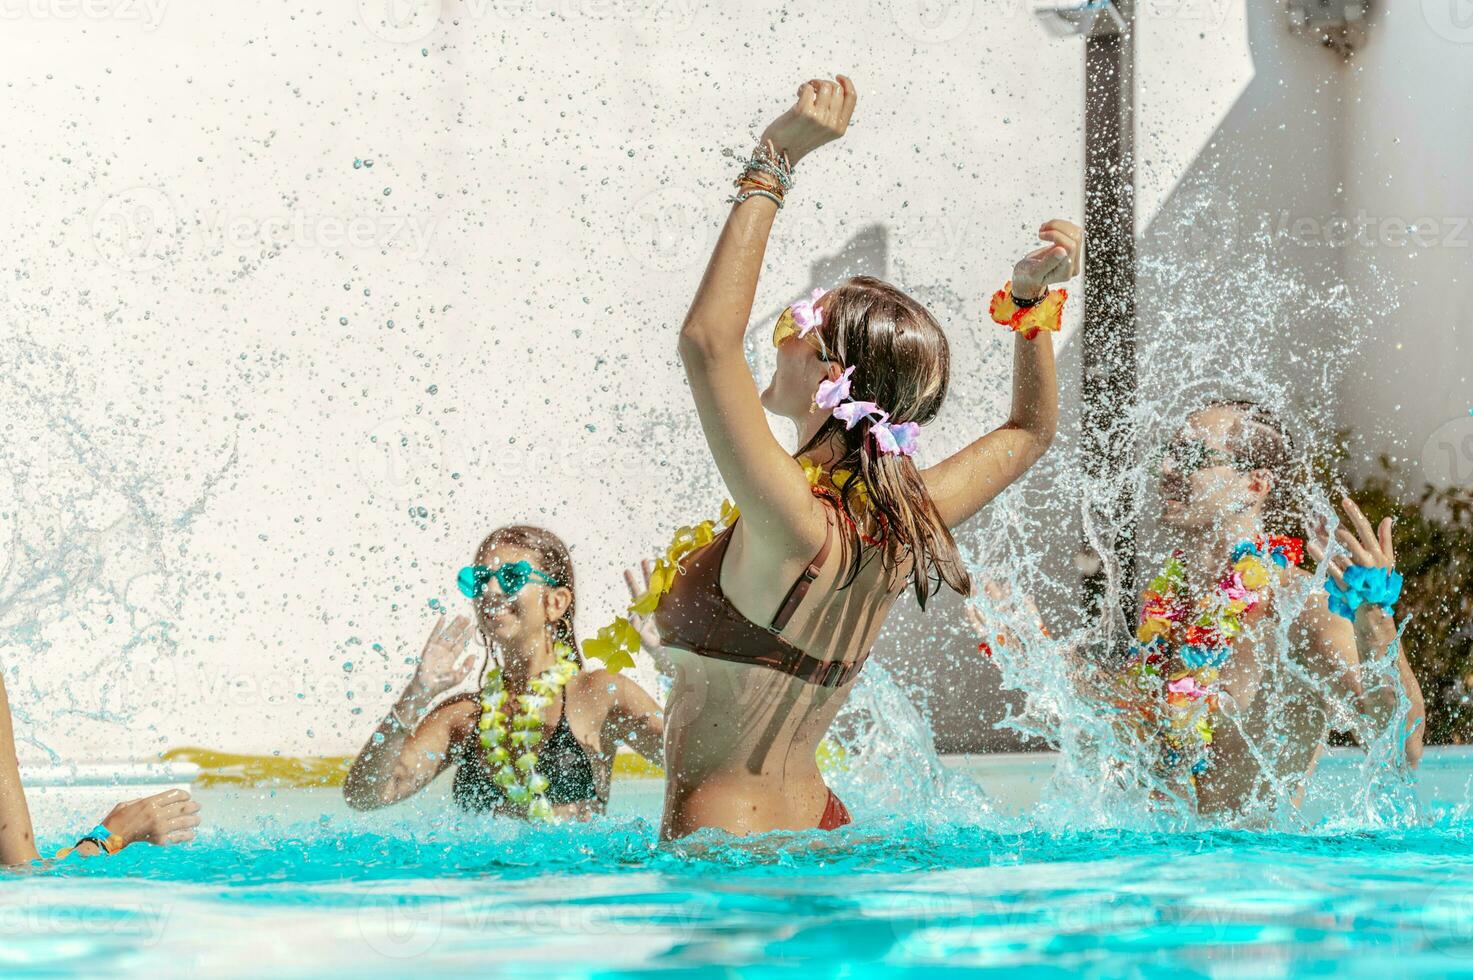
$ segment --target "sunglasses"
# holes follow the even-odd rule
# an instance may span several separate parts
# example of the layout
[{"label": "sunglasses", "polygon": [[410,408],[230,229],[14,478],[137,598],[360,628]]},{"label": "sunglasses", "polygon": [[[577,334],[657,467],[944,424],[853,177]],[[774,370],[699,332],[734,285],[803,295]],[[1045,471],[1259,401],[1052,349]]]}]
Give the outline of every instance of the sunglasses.
[{"label": "sunglasses", "polygon": [[471,599],[477,599],[483,594],[488,583],[494,578],[503,594],[509,597],[515,595],[532,580],[555,587],[561,584],[558,580],[535,568],[526,559],[492,568],[481,565],[466,566],[460,570],[457,584],[462,594]]},{"label": "sunglasses", "polygon": [[827,363],[834,359],[827,350],[822,336],[818,330],[811,330],[807,336],[800,335],[790,306],[780,316],[774,326],[772,341],[774,348],[779,348],[789,338],[795,336],[801,336],[805,341],[816,340],[816,344],[812,344],[818,352],[820,361]]},{"label": "sunglasses", "polygon": [[1159,476],[1164,464],[1169,459],[1174,470],[1184,474],[1190,474],[1209,467],[1228,466],[1238,470],[1249,469],[1247,462],[1237,455],[1209,446],[1201,440],[1175,442],[1161,448],[1154,454],[1153,468]]}]

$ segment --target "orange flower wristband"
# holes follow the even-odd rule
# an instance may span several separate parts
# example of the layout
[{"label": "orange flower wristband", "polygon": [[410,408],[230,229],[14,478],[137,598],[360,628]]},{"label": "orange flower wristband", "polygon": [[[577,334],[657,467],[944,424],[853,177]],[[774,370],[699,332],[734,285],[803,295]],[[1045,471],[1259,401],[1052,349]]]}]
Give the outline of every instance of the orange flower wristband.
[{"label": "orange flower wristband", "polygon": [[1061,329],[1063,309],[1068,294],[1066,289],[1051,289],[1037,304],[1027,307],[1020,307],[1014,300],[1010,281],[992,297],[989,312],[995,322],[1023,335],[1024,339],[1034,340],[1040,332],[1057,332]]}]

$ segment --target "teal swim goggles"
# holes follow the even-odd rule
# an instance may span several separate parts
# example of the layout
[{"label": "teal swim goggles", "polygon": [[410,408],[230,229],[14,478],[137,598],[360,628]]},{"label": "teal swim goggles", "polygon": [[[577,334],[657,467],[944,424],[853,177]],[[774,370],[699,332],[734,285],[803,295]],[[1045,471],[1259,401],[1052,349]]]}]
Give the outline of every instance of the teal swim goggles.
[{"label": "teal swim goggles", "polygon": [[483,594],[488,583],[494,578],[505,596],[512,596],[519,592],[529,581],[534,580],[553,587],[562,585],[558,580],[535,568],[526,559],[492,568],[481,565],[466,566],[460,570],[457,584],[462,594],[471,599],[479,598]]}]

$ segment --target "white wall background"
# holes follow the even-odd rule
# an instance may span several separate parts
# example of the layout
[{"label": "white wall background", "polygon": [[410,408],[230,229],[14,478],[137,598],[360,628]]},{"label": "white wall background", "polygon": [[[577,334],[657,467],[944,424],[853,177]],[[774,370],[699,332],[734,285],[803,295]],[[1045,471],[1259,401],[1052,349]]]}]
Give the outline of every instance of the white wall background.
[{"label": "white wall background", "polygon": [[[452,577],[487,529],[516,520],[546,524],[575,546],[584,631],[604,623],[621,597],[618,570],[688,518],[713,512],[722,493],[704,454],[673,352],[674,335],[723,212],[732,166],[722,149],[744,150],[802,79],[843,69],[859,83],[861,106],[849,138],[805,163],[793,204],[782,215],[759,296],[752,354],[760,372],[767,315],[810,286],[857,270],[885,275],[924,298],[947,326],[956,351],[953,400],[924,440],[931,460],[1000,421],[1008,378],[1005,340],[985,323],[985,304],[1042,218],[1081,214],[1082,57],[1078,44],[1047,38],[1019,0],[866,0],[821,4],[584,0],[331,0],[326,4],[13,0],[0,4],[4,118],[0,157],[13,189],[0,221],[12,251],[1,287],[0,533],[9,542],[0,589],[6,677],[30,758],[124,758],[188,744],[287,754],[352,752],[397,689],[433,618],[431,600],[457,603]],[[1198,172],[1231,188],[1213,201],[1334,214],[1359,200],[1473,213],[1460,172],[1470,130],[1436,123],[1418,100],[1468,99],[1473,46],[1443,36],[1408,3],[1352,70],[1280,27],[1277,2],[1199,2],[1143,14],[1140,75],[1143,234]],[[1435,321],[1396,365],[1406,396],[1401,413],[1369,412],[1366,439],[1415,449],[1460,398],[1420,383],[1433,364],[1466,389],[1469,249],[1377,256],[1378,277],[1432,276],[1445,290],[1409,290]],[[953,743],[975,738],[982,708],[997,702],[986,667],[962,659],[940,685],[961,695],[931,709]],[[881,655],[922,672],[954,661],[948,648],[919,650],[902,625]],[[1292,259],[1310,277],[1361,276],[1361,258],[1299,250]],[[957,617],[943,602],[923,635],[944,635]],[[986,558],[986,518],[963,539]],[[1407,125],[1402,143],[1388,142],[1388,117]]]}]

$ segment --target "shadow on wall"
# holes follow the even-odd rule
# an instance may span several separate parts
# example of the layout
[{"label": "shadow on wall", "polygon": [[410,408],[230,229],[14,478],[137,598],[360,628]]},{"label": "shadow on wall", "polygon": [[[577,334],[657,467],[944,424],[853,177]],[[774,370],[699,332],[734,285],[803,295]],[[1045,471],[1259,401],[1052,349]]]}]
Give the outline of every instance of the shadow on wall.
[{"label": "shadow on wall", "polygon": [[[1287,375],[1306,346],[1322,346],[1335,336],[1336,318],[1328,312],[1295,311],[1292,331],[1242,317],[1245,309],[1289,309],[1282,295],[1264,295],[1279,288],[1330,291],[1343,283],[1343,259],[1337,250],[1308,248],[1274,232],[1286,219],[1334,216],[1340,207],[1340,83],[1346,72],[1339,57],[1290,32],[1275,4],[1249,4],[1247,40],[1254,76],[1141,233],[1138,241],[1142,395],[1167,407],[1186,389],[1242,391],[1243,375],[1232,359],[1233,344],[1221,345],[1222,355],[1195,361],[1184,353],[1198,336],[1242,331],[1242,342],[1270,348],[1264,359],[1283,366],[1281,382],[1302,406],[1323,395]],[[961,598],[944,589],[923,612],[902,596],[876,645],[875,654],[918,700],[931,719],[938,750],[952,752],[1017,751],[1046,747],[996,725],[1023,702],[1020,693],[1001,689],[999,672],[977,648],[977,641],[963,615]],[[1080,345],[1066,342],[1059,351],[1061,413],[1059,433],[1046,464],[1034,468],[1009,494],[1021,494],[1029,511],[1044,515],[1044,537],[1029,549],[1036,559],[1028,579],[1060,585],[1052,594],[1035,595],[1046,623],[1057,633],[1083,625],[1075,558],[1082,532],[1079,502],[1058,495],[1060,470],[1079,470]],[[1172,108],[1154,112],[1149,84],[1191,88],[1191,65],[1171,53],[1172,37],[1159,32],[1138,53],[1138,78],[1148,79],[1137,96],[1138,156],[1149,157],[1152,134],[1170,128]],[[1009,533],[1005,509],[993,506],[957,533],[959,545],[980,559],[974,573],[988,574],[989,544]],[[1148,524],[1156,502],[1149,496],[1141,504]],[[1013,579],[1012,570],[993,567],[995,577]],[[1145,549],[1142,565],[1149,565],[1154,553]],[[999,418],[981,420],[983,427],[1002,423]]]}]

